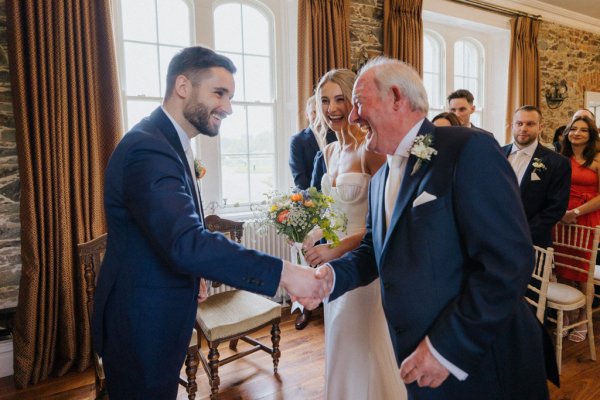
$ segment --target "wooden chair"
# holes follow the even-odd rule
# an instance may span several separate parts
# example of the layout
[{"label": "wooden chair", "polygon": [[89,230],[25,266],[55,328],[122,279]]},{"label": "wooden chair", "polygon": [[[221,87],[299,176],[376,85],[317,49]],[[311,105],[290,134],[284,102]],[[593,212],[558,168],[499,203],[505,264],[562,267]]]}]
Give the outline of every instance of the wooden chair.
[{"label": "wooden chair", "polygon": [[[102,261],[106,249],[107,237],[106,233],[94,239],[77,245],[79,261],[84,271],[85,282],[86,286],[86,304],[88,312],[88,322],[91,331],[91,319],[93,308],[94,293]],[[189,379],[181,383],[186,387],[189,399],[194,400],[196,389],[195,378],[198,362],[198,349],[197,336],[194,328],[191,342],[188,348],[186,362],[186,372]],[[108,400],[108,393],[106,388],[104,371],[101,357],[93,350],[93,357],[95,372],[95,380],[96,400]]]},{"label": "wooden chair", "polygon": [[536,308],[536,316],[543,324],[546,305],[547,295],[549,282],[554,259],[554,250],[551,248],[544,249],[534,245],[535,255],[535,264],[532,276],[532,280],[528,285],[528,292],[526,296],[527,302]]},{"label": "wooden chair", "polygon": [[[211,388],[210,399],[218,399],[218,392],[220,381],[218,373],[219,367],[245,356],[261,350],[271,354],[275,373],[277,372],[280,355],[279,345],[280,335],[281,306],[277,303],[256,294],[241,290],[231,290],[212,295],[198,306],[196,321],[196,329],[199,334],[198,339],[198,345],[200,360],[209,380]],[[205,218],[205,225],[209,230],[226,233],[230,239],[240,242],[243,232],[243,222],[230,221],[211,214]],[[229,342],[229,349],[236,351],[239,339],[253,346],[245,351],[237,352],[226,358],[220,359],[218,347],[221,343]],[[271,348],[247,336],[267,326],[271,326]],[[202,337],[206,340],[208,347],[208,359],[200,349]]]},{"label": "wooden chair", "polygon": [[[570,269],[587,275],[587,280],[582,284],[586,285],[587,295],[572,286],[551,281],[548,286],[547,307],[556,310],[556,318],[547,318],[551,321],[556,323],[556,353],[559,372],[561,372],[562,349],[563,333],[578,326],[587,325],[588,333],[587,332],[591,359],[596,361],[596,354],[593,329],[592,311],[593,293],[593,280],[598,243],[600,236],[600,227],[590,227],[573,224],[566,224],[558,223],[555,227],[553,233],[554,255],[555,266]],[[564,312],[579,309],[585,309],[586,318],[577,322],[572,322],[568,325],[564,326]],[[581,268],[582,264],[586,265],[588,270]]]},{"label": "wooden chair", "polygon": [[[107,239],[106,233],[90,241],[78,244],[77,246],[80,265],[83,267],[86,287],[86,303],[88,314],[88,325],[91,332],[91,320],[93,308],[93,300],[97,277],[99,273],[103,256],[105,252]],[[97,400],[104,400],[108,398],[105,382],[105,378],[102,360],[94,350],[93,353],[93,359],[95,371],[95,391]]]},{"label": "wooden chair", "polygon": [[594,299],[595,297],[596,306],[592,308],[592,312],[595,312],[600,310],[600,265],[596,265],[595,267],[594,278]]}]

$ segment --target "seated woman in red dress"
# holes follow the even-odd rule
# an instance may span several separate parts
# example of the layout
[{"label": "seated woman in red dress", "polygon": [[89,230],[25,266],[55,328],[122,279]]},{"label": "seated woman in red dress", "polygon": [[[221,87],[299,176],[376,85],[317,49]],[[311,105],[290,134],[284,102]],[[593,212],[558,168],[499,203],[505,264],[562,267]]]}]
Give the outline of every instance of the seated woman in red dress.
[{"label": "seated woman in red dress", "polygon": [[[600,156],[596,151],[596,144],[598,140],[598,130],[594,121],[587,117],[580,116],[575,118],[565,129],[564,133],[561,153],[570,159],[572,171],[570,195],[567,211],[561,220],[563,223],[584,225],[593,227],[600,224]],[[557,267],[556,273],[560,281],[574,285],[586,295],[586,285],[587,275],[570,269]],[[572,330],[569,335],[569,341],[580,342],[586,339],[587,332],[587,326],[583,325]],[[566,315],[566,325],[569,321],[582,320],[585,316],[585,310],[580,309]],[[582,263],[581,268],[588,269],[588,263]],[[563,260],[568,263],[574,260]]]}]

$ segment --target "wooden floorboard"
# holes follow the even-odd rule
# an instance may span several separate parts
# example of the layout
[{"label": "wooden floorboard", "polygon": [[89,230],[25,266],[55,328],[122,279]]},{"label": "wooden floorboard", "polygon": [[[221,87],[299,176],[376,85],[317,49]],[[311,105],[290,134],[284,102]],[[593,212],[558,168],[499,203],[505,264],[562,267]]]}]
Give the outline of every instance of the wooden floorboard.
[{"label": "wooden floorboard", "polygon": [[[277,375],[273,375],[271,357],[265,353],[259,352],[223,366],[220,370],[221,383],[220,400],[304,400],[322,399],[324,382],[323,324],[322,315],[319,310],[307,328],[302,331],[295,330],[293,317],[289,317],[289,311],[284,309],[284,317],[281,326],[281,346],[282,354]],[[550,385],[551,400],[593,400],[600,399],[600,361],[591,361],[587,341],[582,343],[573,343],[567,340],[564,344],[562,384],[560,389]],[[26,400],[41,399],[64,400],[94,400],[94,382],[92,370],[79,373],[73,372],[58,378],[52,378],[23,390],[15,390],[13,377],[0,378],[0,400]],[[198,389],[197,399],[206,400],[210,391],[204,371],[200,368],[197,379]],[[600,356],[600,312],[595,318],[595,328],[596,346]],[[261,340],[269,341],[269,329],[264,329],[256,336]],[[181,386],[176,400],[187,400],[187,394]],[[225,345],[220,353],[225,356],[230,351]]]}]

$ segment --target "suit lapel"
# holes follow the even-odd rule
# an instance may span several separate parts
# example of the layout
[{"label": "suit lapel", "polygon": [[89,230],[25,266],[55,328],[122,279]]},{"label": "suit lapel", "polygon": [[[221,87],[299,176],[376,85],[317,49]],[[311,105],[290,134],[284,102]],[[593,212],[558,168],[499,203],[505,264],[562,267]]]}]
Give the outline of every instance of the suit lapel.
[{"label": "suit lapel", "polygon": [[385,199],[385,184],[389,170],[389,165],[386,163],[383,170],[377,176],[373,178],[371,190],[372,194],[371,204],[372,206],[372,225],[371,225],[373,240],[375,247],[375,254],[382,254],[381,250],[382,248],[386,230],[385,223],[385,207],[383,206]]},{"label": "suit lapel", "polygon": [[[385,233],[384,250],[394,229],[404,212],[410,201],[413,197],[421,181],[434,158],[430,161],[426,161],[422,162],[418,170],[413,173],[413,170],[417,162],[418,158],[411,154],[408,160],[399,192],[390,221],[390,225]],[[425,120],[416,136],[430,134],[433,136],[432,147],[436,145],[434,126],[427,120]]]},{"label": "suit lapel", "polygon": [[520,185],[521,193],[525,192],[524,191],[531,182],[531,176],[533,167],[532,166],[533,160],[536,158],[541,158],[542,154],[540,147],[541,146],[538,142],[538,144],[530,161],[525,171]]},{"label": "suit lapel", "polygon": [[192,177],[188,167],[187,158],[176,130],[172,123],[164,112],[160,106],[151,114],[150,118],[157,126],[159,130],[165,137],[180,158],[184,166],[185,176],[186,180],[197,210],[204,226],[204,216],[201,201],[197,196],[199,192],[196,189],[197,182],[195,181],[195,177]]}]

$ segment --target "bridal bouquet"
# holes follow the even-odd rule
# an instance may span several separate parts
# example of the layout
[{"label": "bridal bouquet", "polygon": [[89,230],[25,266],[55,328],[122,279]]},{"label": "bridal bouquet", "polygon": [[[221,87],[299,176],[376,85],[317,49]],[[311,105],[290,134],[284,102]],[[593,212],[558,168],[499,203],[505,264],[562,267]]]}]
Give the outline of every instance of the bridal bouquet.
[{"label": "bridal bouquet", "polygon": [[269,205],[264,216],[264,221],[276,228],[278,234],[284,235],[292,242],[301,244],[308,234],[313,228],[318,227],[322,230],[324,238],[329,241],[333,247],[339,245],[339,238],[336,232],[345,231],[346,223],[346,216],[332,207],[334,201],[332,197],[325,195],[312,187],[306,190],[296,191],[290,194],[284,194],[276,192],[267,195]]}]

